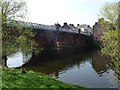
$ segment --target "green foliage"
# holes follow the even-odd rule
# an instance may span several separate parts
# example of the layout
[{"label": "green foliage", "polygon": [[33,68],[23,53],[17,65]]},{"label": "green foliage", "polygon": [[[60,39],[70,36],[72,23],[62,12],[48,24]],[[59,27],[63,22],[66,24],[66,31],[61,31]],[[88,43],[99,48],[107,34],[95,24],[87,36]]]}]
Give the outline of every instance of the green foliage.
[{"label": "green foliage", "polygon": [[101,18],[97,21],[99,21],[104,31],[105,32],[109,30],[111,30],[115,29],[115,25],[109,21],[107,21],[103,18]]},{"label": "green foliage", "polygon": [[[104,16],[106,20],[110,21],[111,25],[107,22],[107,24],[105,24],[105,22],[102,18],[101,22],[104,27],[104,29],[106,29],[104,33],[104,37],[103,35],[101,38],[103,44],[103,48],[101,50],[102,53],[109,56],[111,61],[111,65],[112,65],[116,75],[118,82],[120,82],[120,67],[119,69],[120,65],[120,57],[119,48],[120,44],[119,40],[120,42],[119,36],[120,32],[119,34],[120,30],[120,14],[118,12],[118,3],[114,3],[108,4],[108,3],[102,8],[102,12],[103,18]],[[110,27],[113,26],[114,26],[114,30]],[[105,28],[108,27],[107,29]]]},{"label": "green foliage", "polygon": [[[2,45],[3,43],[2,52],[2,56],[6,56],[7,55],[15,52],[19,50],[26,54],[27,54],[33,51],[33,50],[37,52],[39,52],[40,48],[36,48],[38,49],[34,48],[38,46],[34,41],[33,38],[35,34],[35,33],[32,32],[32,30],[25,28],[25,27],[21,22],[17,23],[13,23],[14,20],[24,20],[26,12],[26,3],[20,0],[21,1],[15,0],[1,0],[0,3],[1,10],[1,14],[0,14],[2,18]],[[16,27],[11,27],[10,24],[11,24]]]},{"label": "green foliage", "polygon": [[102,50],[103,53],[114,58],[118,59],[118,56],[120,59],[120,56],[118,54],[119,47],[118,46],[118,30],[111,30],[109,31],[104,33],[104,36],[101,38],[104,43],[103,44],[104,48]]},{"label": "green foliage", "polygon": [[26,3],[22,0],[0,0],[0,4],[2,17],[2,22],[6,21],[6,17],[8,21],[9,20],[14,19],[20,20],[24,18],[25,18],[26,11],[27,11],[26,7]]},{"label": "green foliage", "polygon": [[120,59],[119,46],[118,37],[119,39],[118,34],[118,30],[110,30],[112,31],[105,32],[104,36],[101,38],[103,42],[103,46],[104,46],[101,50],[102,53],[109,56],[111,62],[111,66],[112,65],[116,75],[118,82],[120,81],[120,75],[119,77],[120,73]]},{"label": "green foliage", "polygon": [[116,21],[118,17],[118,12],[119,14],[118,9],[118,2],[113,2],[115,3],[112,2],[108,2],[110,3],[107,3],[101,8],[100,15],[107,20],[114,24],[115,24]]},{"label": "green foliage", "polygon": [[35,88],[33,89],[38,88],[44,88],[48,89],[53,88],[60,89],[71,88],[73,90],[94,90],[92,89],[87,89],[87,88],[75,85],[66,84],[60,81],[54,79],[50,77],[43,74],[31,71],[27,71],[29,72],[25,71],[24,74],[22,70],[18,70],[14,69],[3,68],[3,72],[2,76],[3,80],[2,84],[2,88],[31,88],[31,89]]}]

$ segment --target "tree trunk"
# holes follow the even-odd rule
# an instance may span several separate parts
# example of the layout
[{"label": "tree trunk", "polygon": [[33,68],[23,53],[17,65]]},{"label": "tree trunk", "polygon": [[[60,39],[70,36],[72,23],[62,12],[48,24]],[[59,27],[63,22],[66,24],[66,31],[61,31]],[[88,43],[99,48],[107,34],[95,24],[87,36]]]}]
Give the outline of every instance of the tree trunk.
[{"label": "tree trunk", "polygon": [[8,60],[7,56],[3,56],[2,59],[2,66],[8,67],[7,66],[7,58]]}]

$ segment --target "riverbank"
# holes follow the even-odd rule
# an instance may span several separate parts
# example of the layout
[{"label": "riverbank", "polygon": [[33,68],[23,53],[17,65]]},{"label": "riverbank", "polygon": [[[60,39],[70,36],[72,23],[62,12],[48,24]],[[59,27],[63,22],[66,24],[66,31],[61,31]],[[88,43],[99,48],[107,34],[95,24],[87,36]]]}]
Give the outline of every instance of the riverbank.
[{"label": "riverbank", "polygon": [[35,89],[44,88],[46,89],[55,88],[59,90],[60,89],[68,88],[74,90],[72,89],[77,90],[94,90],[92,89],[88,89],[84,87],[76,85],[66,84],[62,82],[48,76],[41,73],[33,72],[34,71],[29,71],[17,70],[12,68],[10,69],[6,68],[2,68],[2,88],[20,88]]}]

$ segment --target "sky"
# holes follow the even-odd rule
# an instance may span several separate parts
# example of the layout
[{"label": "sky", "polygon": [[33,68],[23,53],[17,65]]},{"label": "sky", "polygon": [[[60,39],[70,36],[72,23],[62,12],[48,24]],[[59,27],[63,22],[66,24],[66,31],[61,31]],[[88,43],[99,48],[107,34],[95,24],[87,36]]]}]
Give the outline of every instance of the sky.
[{"label": "sky", "polygon": [[58,23],[62,25],[63,25],[64,22],[67,22],[69,24],[74,24],[76,26],[78,24],[86,24],[91,26],[92,27],[98,20],[100,12],[102,6],[105,5],[106,2],[111,2],[118,1],[120,0],[27,0],[27,6],[28,12],[27,17],[28,17],[27,21],[35,23],[37,23],[49,25],[55,25],[53,24]]}]

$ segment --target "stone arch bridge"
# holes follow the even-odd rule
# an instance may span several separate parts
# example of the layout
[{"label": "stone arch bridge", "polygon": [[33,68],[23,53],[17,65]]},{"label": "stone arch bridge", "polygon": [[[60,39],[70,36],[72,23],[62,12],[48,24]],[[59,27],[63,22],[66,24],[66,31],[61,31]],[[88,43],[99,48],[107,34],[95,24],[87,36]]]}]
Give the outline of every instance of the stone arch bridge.
[{"label": "stone arch bridge", "polygon": [[[25,27],[30,28],[35,32],[37,32],[34,38],[37,43],[38,43],[40,47],[45,48],[58,47],[62,48],[63,47],[78,48],[90,48],[94,46],[94,42],[93,35],[90,33],[88,33],[80,31],[81,30],[77,28],[74,26],[70,26],[70,24],[68,28],[67,26],[67,28],[59,25],[60,24],[50,25],[46,25],[34,23],[28,22],[20,22],[19,20],[19,24],[20,23],[25,26]],[[18,21],[14,21],[13,24],[18,23]]]}]

